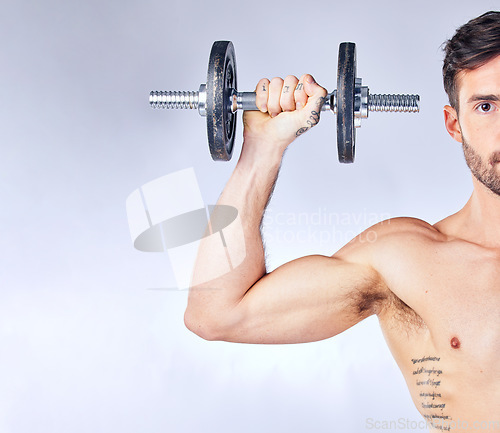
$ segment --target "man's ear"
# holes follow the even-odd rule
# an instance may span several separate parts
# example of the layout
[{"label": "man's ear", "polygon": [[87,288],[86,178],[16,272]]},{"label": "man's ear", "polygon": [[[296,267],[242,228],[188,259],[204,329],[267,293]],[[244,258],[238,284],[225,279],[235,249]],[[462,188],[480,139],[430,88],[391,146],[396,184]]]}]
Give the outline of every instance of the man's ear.
[{"label": "man's ear", "polygon": [[458,114],[454,108],[448,105],[447,104],[444,108],[445,125],[448,132],[453,139],[462,144],[462,134],[460,126],[458,120]]}]

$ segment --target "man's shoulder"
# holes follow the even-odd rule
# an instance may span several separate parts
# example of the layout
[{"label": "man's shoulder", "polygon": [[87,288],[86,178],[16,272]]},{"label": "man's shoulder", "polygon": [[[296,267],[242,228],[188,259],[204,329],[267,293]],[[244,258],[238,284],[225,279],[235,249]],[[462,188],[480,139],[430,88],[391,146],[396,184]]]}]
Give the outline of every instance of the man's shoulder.
[{"label": "man's shoulder", "polygon": [[436,248],[438,243],[447,242],[447,236],[442,233],[430,224],[418,218],[399,217],[385,220],[374,225],[362,232],[335,254],[335,256],[348,261],[367,264],[376,269],[386,268],[387,264],[397,262],[403,257],[414,257],[418,255],[424,255]]},{"label": "man's shoulder", "polygon": [[376,238],[377,241],[396,241],[398,242],[406,240],[429,242],[441,242],[446,241],[447,236],[441,232],[434,226],[423,220],[417,218],[407,217],[398,217],[385,220],[378,223],[367,229],[367,233],[370,231],[377,235]]},{"label": "man's shoulder", "polygon": [[390,246],[395,246],[399,249],[405,246],[411,247],[427,245],[437,242],[445,242],[448,237],[437,229],[437,228],[425,221],[417,218],[405,217],[398,217],[385,220],[373,225],[361,233],[350,242],[351,245],[361,247],[364,249],[376,250],[380,252],[380,250]]}]

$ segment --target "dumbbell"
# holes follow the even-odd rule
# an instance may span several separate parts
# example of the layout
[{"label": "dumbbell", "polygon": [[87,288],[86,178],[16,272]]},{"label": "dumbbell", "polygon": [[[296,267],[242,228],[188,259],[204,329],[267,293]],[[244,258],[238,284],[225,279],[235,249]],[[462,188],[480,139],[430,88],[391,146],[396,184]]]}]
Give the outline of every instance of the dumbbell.
[{"label": "dumbbell", "polygon": [[[149,101],[152,108],[181,109],[198,109],[199,114],[206,117],[209,148],[213,160],[231,160],[235,135],[237,110],[257,110],[255,92],[237,92],[236,61],[234,47],[231,41],[215,41],[210,53],[206,84],[201,84],[198,91],[154,91],[150,93]],[[370,111],[399,112],[419,112],[420,95],[382,94],[370,94],[368,87],[362,85],[362,79],[356,77],[356,44],[351,42],[344,42],[339,45],[338,60],[337,89],[327,95],[322,111],[331,110],[337,117],[337,143],[339,163],[353,163],[355,154],[355,128],[360,127],[362,118],[367,118]]]}]

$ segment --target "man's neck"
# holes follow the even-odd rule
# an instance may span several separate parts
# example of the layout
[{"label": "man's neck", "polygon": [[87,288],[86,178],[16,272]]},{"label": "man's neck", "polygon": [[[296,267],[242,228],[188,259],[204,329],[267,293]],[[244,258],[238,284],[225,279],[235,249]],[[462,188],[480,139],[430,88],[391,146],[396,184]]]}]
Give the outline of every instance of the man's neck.
[{"label": "man's neck", "polygon": [[462,210],[456,214],[458,226],[457,227],[465,239],[478,244],[491,248],[496,248],[500,249],[500,196],[495,194],[473,177],[474,190],[469,200]]}]

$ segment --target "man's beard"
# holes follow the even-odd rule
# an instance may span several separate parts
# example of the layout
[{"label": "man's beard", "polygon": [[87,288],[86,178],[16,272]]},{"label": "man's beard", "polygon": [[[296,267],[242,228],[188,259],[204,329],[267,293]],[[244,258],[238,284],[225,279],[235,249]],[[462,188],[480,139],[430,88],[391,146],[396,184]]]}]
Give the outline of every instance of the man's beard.
[{"label": "man's beard", "polygon": [[466,162],[475,178],[495,194],[500,196],[500,176],[496,171],[496,164],[500,162],[500,153],[496,152],[491,155],[487,163],[485,163],[481,157],[466,141],[462,134],[463,149]]}]

